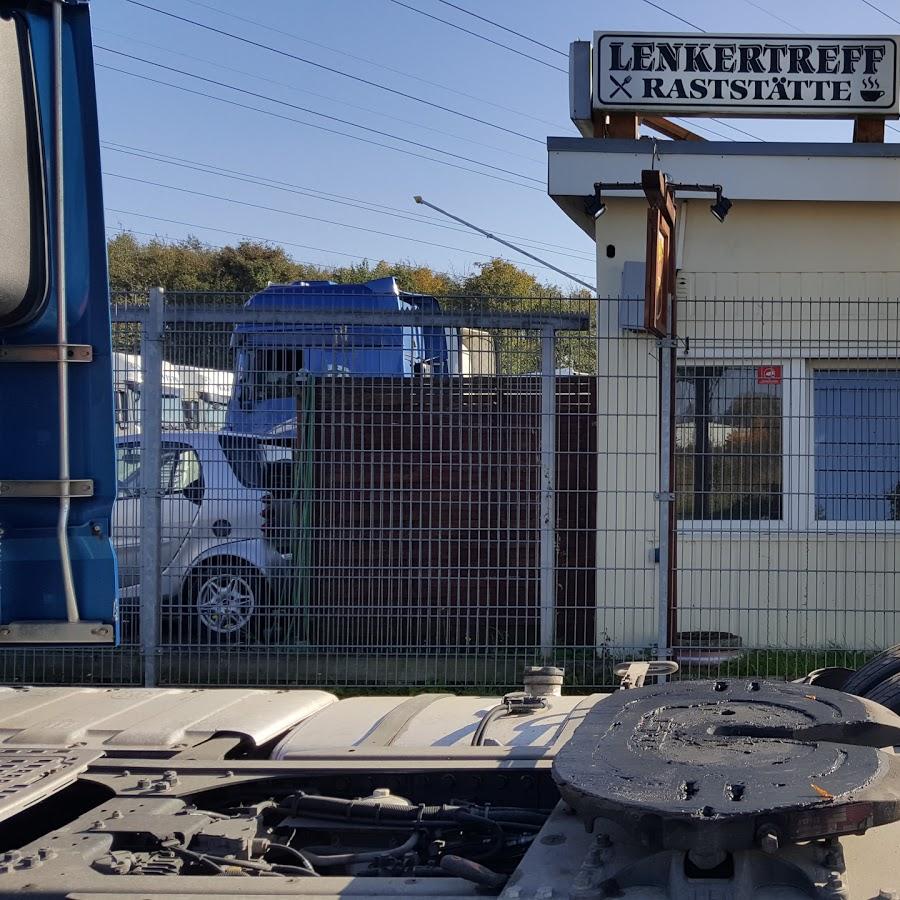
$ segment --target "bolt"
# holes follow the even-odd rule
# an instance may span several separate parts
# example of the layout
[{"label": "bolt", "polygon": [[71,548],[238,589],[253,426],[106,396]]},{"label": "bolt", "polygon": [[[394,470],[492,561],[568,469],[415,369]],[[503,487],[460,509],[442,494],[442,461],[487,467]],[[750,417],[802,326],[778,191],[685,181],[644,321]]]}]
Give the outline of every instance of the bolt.
[{"label": "bolt", "polygon": [[30,856],[26,856],[19,861],[16,865],[16,868],[25,869],[29,869],[34,867],[36,863],[36,859]]},{"label": "bolt", "polygon": [[37,855],[40,860],[47,860],[55,858],[57,855],[55,851],[49,848],[38,848]]},{"label": "bolt", "polygon": [[97,829],[105,829],[105,821],[97,819],[92,824],[92,828]]},{"label": "bolt", "polygon": [[877,900],[897,900],[897,894],[893,891],[887,889],[883,889],[879,891]]},{"label": "bolt", "polygon": [[151,787],[151,783],[150,779],[146,778],[140,778],[137,783],[137,787],[140,789],[148,789]]},{"label": "bolt", "polygon": [[609,835],[605,833],[600,833],[595,837],[595,842],[597,846],[602,848],[606,848],[610,847],[612,843],[611,839]]},{"label": "bolt", "polygon": [[109,627],[105,626],[101,626],[91,630],[91,634],[98,636],[103,636],[108,635],[110,631]]},{"label": "bolt", "polygon": [[223,777],[228,778],[230,778],[234,776],[234,772],[231,770],[226,770],[223,776]]},{"label": "bolt", "polygon": [[111,814],[110,818],[115,819],[121,819],[122,817],[122,812],[118,810],[114,810]]},{"label": "bolt", "polygon": [[93,536],[98,537],[102,535],[102,530],[99,524],[94,522],[90,524],[90,529]]},{"label": "bolt", "polygon": [[779,848],[779,843],[778,836],[774,833],[770,831],[766,831],[759,836],[759,845],[761,850],[766,853],[772,854],[777,852]]},{"label": "bolt", "polygon": [[829,876],[825,886],[835,892],[844,888],[844,884],[840,875],[837,871],[832,871]]},{"label": "bolt", "polygon": [[9,636],[11,633],[11,629],[6,627],[2,627],[4,628],[0,628],[0,635],[5,636]]}]

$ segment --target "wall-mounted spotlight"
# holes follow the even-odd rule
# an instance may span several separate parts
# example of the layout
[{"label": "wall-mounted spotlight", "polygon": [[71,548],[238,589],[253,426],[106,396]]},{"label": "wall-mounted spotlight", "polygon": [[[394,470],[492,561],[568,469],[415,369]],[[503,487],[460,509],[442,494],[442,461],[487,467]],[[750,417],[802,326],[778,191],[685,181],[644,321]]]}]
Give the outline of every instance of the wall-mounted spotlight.
[{"label": "wall-mounted spotlight", "polygon": [[585,198],[584,207],[585,211],[591,218],[596,219],[603,215],[606,211],[606,204],[603,200],[601,194],[601,188],[602,186],[599,182],[594,184],[594,194]]},{"label": "wall-mounted spotlight", "polygon": [[720,223],[724,222],[733,204],[732,201],[723,195],[721,187],[718,187],[716,202],[710,206],[711,213]]}]

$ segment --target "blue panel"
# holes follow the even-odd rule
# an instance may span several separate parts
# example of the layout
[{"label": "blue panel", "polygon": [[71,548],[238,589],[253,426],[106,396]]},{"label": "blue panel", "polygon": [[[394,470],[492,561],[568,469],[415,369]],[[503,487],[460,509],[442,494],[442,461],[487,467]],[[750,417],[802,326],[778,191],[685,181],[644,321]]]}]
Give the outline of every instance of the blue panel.
[{"label": "blue panel", "polygon": [[[67,3],[62,7],[64,60],[65,216],[68,341],[93,347],[94,362],[69,366],[71,477],[93,479],[94,497],[72,501],[69,535],[76,592],[82,619],[114,622],[117,577],[110,537],[110,518],[116,490],[113,439],[114,427],[108,287],[94,76],[88,8],[84,3]],[[59,552],[55,536],[58,500],[0,500],[0,524],[4,531],[0,572],[0,618],[4,622],[23,620],[66,620]],[[0,417],[4,431],[0,449],[0,477],[11,479],[54,479],[58,477],[57,373],[55,364],[5,364],[0,371]],[[47,191],[48,247],[54,247],[53,199],[55,166],[53,132],[52,4],[11,3],[28,22],[33,50],[43,152],[43,170]],[[49,254],[49,300],[39,316],[26,325],[0,331],[0,342],[10,345],[55,344],[59,278]]]},{"label": "blue panel", "polygon": [[854,521],[884,521],[900,519],[900,371],[867,371],[821,372],[815,373],[815,472],[816,518],[823,520]]}]

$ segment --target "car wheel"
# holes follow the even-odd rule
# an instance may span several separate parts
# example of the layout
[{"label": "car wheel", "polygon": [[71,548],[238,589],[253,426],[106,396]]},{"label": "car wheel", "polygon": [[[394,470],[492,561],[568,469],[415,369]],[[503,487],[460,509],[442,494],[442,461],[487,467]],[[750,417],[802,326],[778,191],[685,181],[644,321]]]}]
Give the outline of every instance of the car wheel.
[{"label": "car wheel", "polygon": [[195,626],[199,641],[210,640],[217,642],[237,640],[248,637],[255,622],[254,614],[261,608],[264,581],[258,571],[247,565],[241,566],[239,561],[228,561],[216,566],[206,565],[191,574],[189,581],[189,614]]}]

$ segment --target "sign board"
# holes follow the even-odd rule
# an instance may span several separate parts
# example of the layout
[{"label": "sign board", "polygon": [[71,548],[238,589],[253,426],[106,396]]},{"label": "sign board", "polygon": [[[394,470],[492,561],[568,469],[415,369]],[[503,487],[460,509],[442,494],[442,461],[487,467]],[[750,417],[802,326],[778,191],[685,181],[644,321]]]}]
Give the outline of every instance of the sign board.
[{"label": "sign board", "polygon": [[594,107],[599,109],[687,115],[855,117],[861,115],[899,117],[897,38],[882,36],[819,36],[675,34],[596,32],[594,36]]},{"label": "sign board", "polygon": [[768,366],[761,366],[757,367],[757,385],[780,385],[782,382],[782,367],[779,365],[770,365]]},{"label": "sign board", "polygon": [[644,326],[647,331],[663,338],[669,333],[669,319],[670,295],[672,291],[674,270],[673,261],[672,226],[662,210],[651,207],[648,211],[647,228],[645,313]]}]

